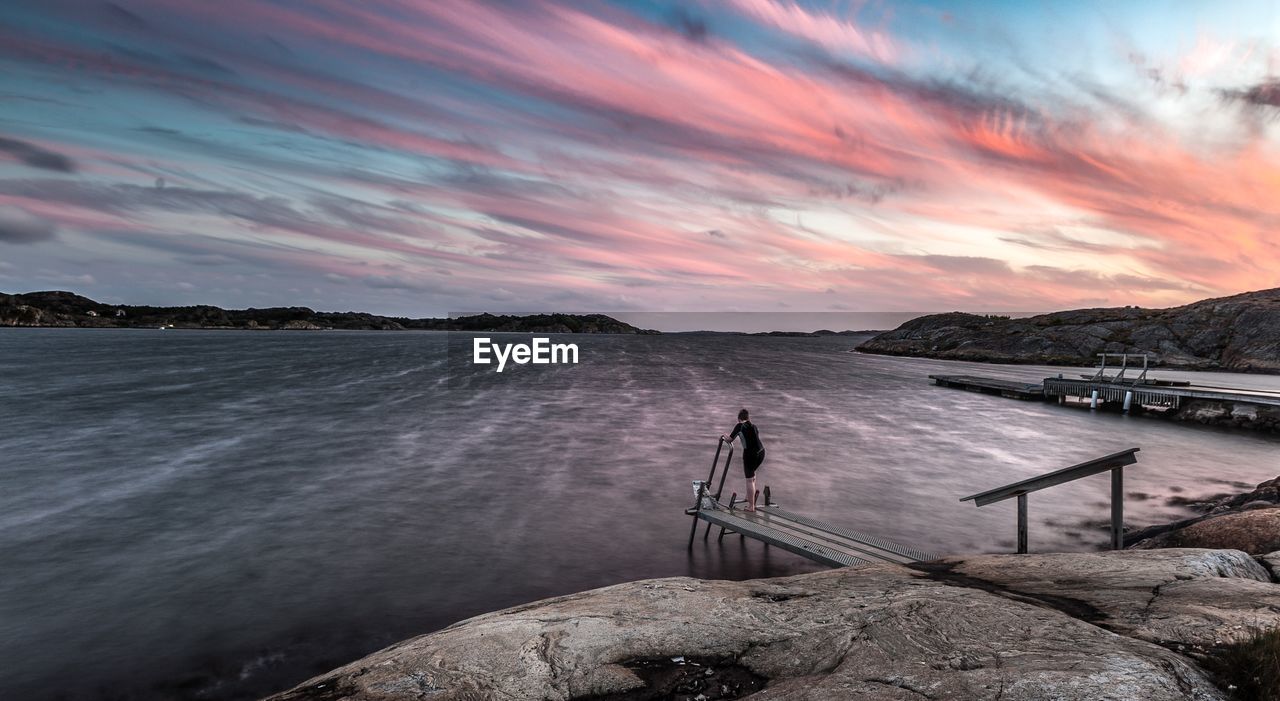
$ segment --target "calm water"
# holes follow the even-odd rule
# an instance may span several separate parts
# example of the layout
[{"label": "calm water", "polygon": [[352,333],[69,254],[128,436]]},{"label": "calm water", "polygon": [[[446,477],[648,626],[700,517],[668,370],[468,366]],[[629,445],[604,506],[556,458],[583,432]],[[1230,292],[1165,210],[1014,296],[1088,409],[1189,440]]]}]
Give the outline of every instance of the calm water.
[{"label": "calm water", "polygon": [[[978,509],[958,497],[1125,447],[1141,446],[1140,464],[1126,472],[1129,523],[1143,525],[1185,515],[1164,502],[1171,496],[1206,496],[1279,475],[1278,440],[933,388],[925,378],[931,372],[964,370],[1034,380],[1061,369],[972,365],[849,354],[857,339],[709,336],[577,337],[582,363],[470,375],[456,364],[469,339],[433,333],[287,333],[21,329],[0,331],[0,698],[255,698],[394,642],[487,610],[631,579],[677,575],[732,579],[816,570],[804,560],[733,537],[685,550],[692,479],[706,477],[715,437],[730,428],[739,406],[751,407],[770,453],[760,476],[788,508],[943,553],[1012,549],[1014,511],[1007,504]],[[1039,550],[1086,550],[1103,544],[1109,481],[1102,475],[1032,498],[1032,546]],[[1280,389],[1280,377],[1201,375],[1202,382]],[[736,471],[727,490],[742,488]]]}]

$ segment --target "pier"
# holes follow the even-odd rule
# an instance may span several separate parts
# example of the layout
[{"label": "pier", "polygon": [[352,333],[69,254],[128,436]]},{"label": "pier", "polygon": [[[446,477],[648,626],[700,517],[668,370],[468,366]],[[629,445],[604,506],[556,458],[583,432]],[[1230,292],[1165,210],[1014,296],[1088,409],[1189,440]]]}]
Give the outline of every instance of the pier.
[{"label": "pier", "polygon": [[991,378],[955,375],[928,375],[937,385],[1002,396],[1008,398],[1027,400],[1044,400],[1044,385]]},{"label": "pier", "polygon": [[[718,541],[730,533],[778,547],[813,561],[833,567],[860,566],[882,563],[906,565],[939,559],[937,555],[884,538],[827,523],[785,510],[772,501],[769,487],[764,488],[764,504],[757,504],[755,511],[745,511],[746,501],[739,502],[733,493],[726,504],[719,498],[734,454],[731,445],[724,459],[717,492],[713,496],[710,487],[720,467],[720,460],[725,442],[720,440],[707,480],[693,481],[695,504],[684,512],[693,518],[688,543],[691,550],[700,524],[706,523],[703,540],[709,538],[712,527],[719,527]],[[1138,447],[1134,447],[961,498],[982,507],[1016,498],[1017,553],[1027,553],[1029,538],[1028,497],[1031,493],[1104,472],[1111,473],[1110,544],[1113,550],[1123,548],[1123,469],[1137,462]]]},{"label": "pier", "polygon": [[937,559],[935,555],[876,536],[829,524],[785,510],[773,502],[769,486],[763,490],[764,504],[757,504],[755,512],[745,511],[746,501],[739,502],[735,492],[726,504],[720,500],[734,451],[732,445],[726,453],[717,491],[713,496],[709,489],[720,467],[720,457],[726,442],[720,440],[707,480],[694,480],[695,504],[685,512],[693,517],[688,546],[692,548],[699,524],[706,523],[703,539],[707,539],[713,526],[719,526],[718,540],[722,540],[727,534],[735,534],[778,547],[819,563],[835,567],[887,563],[906,564]]},{"label": "pier", "polygon": [[1195,399],[1213,401],[1241,402],[1269,406],[1280,407],[1280,393],[1241,389],[1197,386],[1190,384],[1132,384],[1086,379],[1046,378],[1043,382],[1045,399],[1059,401],[1068,398],[1087,399],[1092,401],[1094,392],[1098,392],[1098,400],[1104,402],[1125,403],[1127,393],[1130,404],[1178,409],[1185,400]]},{"label": "pier", "polygon": [[[1100,364],[1094,373],[1071,378],[1061,376],[1045,378],[1037,383],[962,375],[928,375],[936,385],[1020,399],[1056,402],[1060,404],[1087,402],[1091,408],[1119,407],[1125,412],[1153,409],[1158,411],[1175,412],[1191,401],[1221,403],[1241,407],[1254,413],[1280,410],[1280,392],[1200,385],[1187,381],[1174,381],[1149,378],[1148,356],[1142,355],[1142,366],[1129,366],[1133,354],[1100,354]],[[1120,358],[1120,364],[1108,366],[1108,357]]]}]

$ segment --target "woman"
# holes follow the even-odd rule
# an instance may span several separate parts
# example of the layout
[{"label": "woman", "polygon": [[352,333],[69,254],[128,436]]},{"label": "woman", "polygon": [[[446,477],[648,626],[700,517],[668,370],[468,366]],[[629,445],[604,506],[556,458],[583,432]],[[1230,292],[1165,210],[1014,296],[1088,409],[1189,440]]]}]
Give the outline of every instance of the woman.
[{"label": "woman", "polygon": [[731,434],[726,437],[723,433],[720,440],[731,442],[741,434],[743,446],[743,464],[747,487],[746,496],[747,506],[745,510],[754,513],[757,493],[755,474],[765,458],[765,449],[760,439],[758,429],[749,419],[749,411],[743,407],[738,415],[738,423],[732,430]]}]

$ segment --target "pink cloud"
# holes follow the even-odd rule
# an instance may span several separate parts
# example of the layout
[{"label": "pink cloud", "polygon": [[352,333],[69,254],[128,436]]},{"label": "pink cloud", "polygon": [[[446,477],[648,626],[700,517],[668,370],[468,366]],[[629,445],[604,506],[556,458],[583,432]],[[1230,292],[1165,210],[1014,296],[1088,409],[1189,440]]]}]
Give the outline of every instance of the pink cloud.
[{"label": "pink cloud", "polygon": [[811,11],[790,0],[731,0],[729,4],[748,17],[797,37],[819,44],[832,51],[853,53],[887,62],[894,60],[899,53],[897,43],[884,32],[864,29],[830,13]]},{"label": "pink cloud", "polygon": [[[253,232],[323,241],[397,268],[384,275],[426,274],[442,265],[468,283],[496,274],[533,283],[606,291],[614,281],[663,283],[685,291],[725,283],[723,298],[767,299],[840,287],[917,303],[1033,300],[1036,306],[1065,304],[1102,293],[1147,302],[1277,284],[1280,256],[1272,238],[1280,213],[1280,157],[1266,131],[1213,145],[1151,115],[1131,119],[1094,113],[1082,100],[1021,93],[991,83],[916,79],[883,64],[873,73],[847,66],[771,63],[714,34],[695,42],[669,28],[604,6],[536,2],[521,8],[456,0],[372,4],[324,0],[294,7],[228,0],[215,4],[170,3],[170,8],[203,27],[264,26],[364,71],[383,65],[406,65],[422,75],[441,73],[511,98],[509,106],[485,108],[425,88],[370,84],[245,56],[234,65],[251,79],[203,79],[182,83],[181,95],[232,114],[289,125],[325,138],[399,154],[446,160],[472,170],[449,178],[398,172],[358,187],[376,206],[397,197],[421,206],[367,216],[368,225],[299,206],[298,218],[253,222]],[[1029,222],[1041,222],[1047,205],[1091,226],[1139,238],[1147,244],[1111,251],[1097,269],[1065,271],[1107,289],[1083,291],[1049,259],[1040,268],[988,263],[990,249]],[[734,10],[760,24],[825,47],[889,64],[901,56],[901,47],[886,34],[786,0],[732,0]],[[57,54],[136,85],[172,89],[181,77],[112,59],[93,68],[93,55],[33,44],[22,50]],[[927,257],[944,227],[967,229],[971,255]],[[851,235],[808,229],[799,222],[808,211],[847,217]],[[306,175],[305,185],[338,190],[348,186],[340,168]],[[1187,56],[1196,65],[1212,66],[1221,52],[1209,47]],[[75,156],[102,164],[101,154]],[[1161,274],[1184,285],[1159,284]],[[349,265],[330,272],[356,275]]]}]

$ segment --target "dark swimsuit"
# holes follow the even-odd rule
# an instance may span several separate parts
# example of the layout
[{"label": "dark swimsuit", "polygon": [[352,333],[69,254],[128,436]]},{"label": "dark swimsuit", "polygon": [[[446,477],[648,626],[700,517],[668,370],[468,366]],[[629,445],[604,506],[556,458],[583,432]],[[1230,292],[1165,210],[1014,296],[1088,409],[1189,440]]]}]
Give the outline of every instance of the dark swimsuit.
[{"label": "dark swimsuit", "polygon": [[735,425],[730,435],[730,440],[734,439],[741,433],[744,447],[743,456],[744,473],[747,479],[752,479],[765,458],[765,450],[756,427],[749,420]]}]

